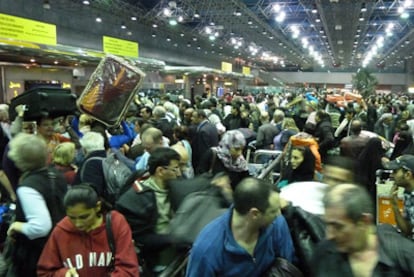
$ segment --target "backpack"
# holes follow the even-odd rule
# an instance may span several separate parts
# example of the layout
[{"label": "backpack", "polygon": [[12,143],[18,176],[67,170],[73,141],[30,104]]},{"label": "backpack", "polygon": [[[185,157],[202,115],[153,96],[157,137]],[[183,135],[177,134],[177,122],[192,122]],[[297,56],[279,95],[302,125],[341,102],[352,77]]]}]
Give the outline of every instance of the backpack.
[{"label": "backpack", "polygon": [[[102,165],[104,176],[105,182],[104,199],[110,203],[110,204],[114,204],[119,197],[121,188],[125,185],[128,179],[132,174],[132,172],[128,166],[116,157],[115,153],[110,153],[106,158],[98,157],[93,157],[87,160],[88,161],[94,159],[102,161]],[[82,181],[85,166],[83,166],[80,175]]]}]

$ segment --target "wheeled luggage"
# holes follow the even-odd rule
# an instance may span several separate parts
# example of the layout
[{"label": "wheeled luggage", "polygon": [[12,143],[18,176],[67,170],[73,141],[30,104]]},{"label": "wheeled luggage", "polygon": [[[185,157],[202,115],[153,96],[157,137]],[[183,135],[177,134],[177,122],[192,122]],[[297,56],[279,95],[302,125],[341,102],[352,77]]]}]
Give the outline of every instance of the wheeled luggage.
[{"label": "wheeled luggage", "polygon": [[89,82],[79,98],[77,104],[80,110],[108,126],[117,126],[123,118],[128,109],[129,105],[133,99],[141,84],[145,75],[142,71],[132,65],[127,61],[116,56],[107,55],[100,63],[91,77]]},{"label": "wheeled luggage", "polygon": [[9,110],[10,112],[10,119],[13,120],[16,116],[15,107],[19,105],[26,105],[26,110],[24,114],[24,120],[29,121],[33,120],[33,121],[43,117],[56,117],[74,114],[78,111],[76,104],[76,95],[71,93],[72,92],[68,89],[45,87],[39,87],[25,92],[12,99]]}]

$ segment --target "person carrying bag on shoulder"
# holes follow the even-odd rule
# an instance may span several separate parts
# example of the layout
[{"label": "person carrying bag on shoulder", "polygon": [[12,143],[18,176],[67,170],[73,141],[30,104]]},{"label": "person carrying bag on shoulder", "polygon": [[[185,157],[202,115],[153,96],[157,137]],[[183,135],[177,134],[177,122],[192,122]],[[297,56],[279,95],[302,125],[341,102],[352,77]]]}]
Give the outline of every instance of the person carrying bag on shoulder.
[{"label": "person carrying bag on shoulder", "polygon": [[139,276],[139,267],[132,239],[131,230],[125,218],[119,213],[115,211],[111,211],[105,214],[102,207],[102,203],[93,187],[87,184],[80,184],[69,190],[64,199],[64,205],[67,215],[57,225],[46,244],[38,262],[37,273],[39,277],[56,276],[74,277],[79,276],[105,276],[134,277]]}]

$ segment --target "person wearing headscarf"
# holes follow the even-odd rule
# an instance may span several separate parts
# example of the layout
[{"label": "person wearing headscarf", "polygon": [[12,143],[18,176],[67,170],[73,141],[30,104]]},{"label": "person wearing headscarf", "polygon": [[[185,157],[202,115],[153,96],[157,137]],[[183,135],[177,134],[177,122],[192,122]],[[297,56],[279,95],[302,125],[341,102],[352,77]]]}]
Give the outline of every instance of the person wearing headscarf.
[{"label": "person wearing headscarf", "polygon": [[232,189],[244,178],[249,176],[247,162],[243,154],[243,151],[246,144],[245,138],[241,132],[237,130],[231,130],[224,133],[224,134],[217,147],[212,147],[202,155],[197,171],[198,174],[206,173],[210,173],[213,175],[220,172],[225,172],[229,175],[231,182]]}]

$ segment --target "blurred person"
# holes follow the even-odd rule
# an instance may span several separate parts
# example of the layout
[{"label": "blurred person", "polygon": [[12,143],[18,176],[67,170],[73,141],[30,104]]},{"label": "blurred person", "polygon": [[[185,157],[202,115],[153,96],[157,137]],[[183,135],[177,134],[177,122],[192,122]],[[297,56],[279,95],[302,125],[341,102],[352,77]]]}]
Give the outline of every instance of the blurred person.
[{"label": "blurred person", "polygon": [[[391,177],[394,179],[394,184],[391,190],[391,204],[398,228],[399,228],[404,236],[414,239],[414,234],[413,230],[414,224],[414,155],[403,155],[390,162],[384,162],[384,166],[386,169],[393,170]],[[401,213],[398,204],[398,188],[401,187],[404,189],[403,197],[404,195],[404,206],[403,213]]]},{"label": "blurred person", "polygon": [[316,113],[316,117],[315,118],[317,123],[315,131],[315,136],[318,140],[319,147],[319,151],[321,158],[323,164],[327,158],[328,154],[328,150],[332,149],[334,146],[334,136],[330,119],[329,114],[324,111],[321,110]]},{"label": "blurred person", "polygon": [[279,194],[272,190],[272,186],[263,180],[252,178],[245,178],[237,185],[233,195],[234,205],[224,214],[220,216],[204,227],[193,245],[187,267],[186,277],[221,276],[245,276],[254,277],[263,276],[277,257],[281,257],[291,262],[294,260],[295,252],[287,223],[281,213],[280,207]]},{"label": "blurred person", "polygon": [[359,163],[358,170],[358,175],[361,179],[361,184],[364,185],[371,196],[373,201],[375,201],[377,196],[376,191],[376,171],[379,169],[383,169],[382,158],[386,156],[386,152],[383,146],[381,139],[377,137],[373,137],[368,140],[365,146],[360,153],[357,159]]},{"label": "blurred person", "polygon": [[[66,212],[66,217],[61,220],[52,232],[43,250],[38,263],[37,270],[37,276],[120,276],[127,276],[134,277],[139,276],[138,263],[132,240],[131,230],[125,218],[119,213],[115,211],[110,211],[111,223],[110,227],[112,231],[113,235],[115,253],[111,253],[111,249],[108,243],[105,212],[97,194],[92,187],[87,184],[81,184],[69,190],[66,194],[63,202]],[[113,269],[109,267],[112,255],[115,257]]]},{"label": "blurred person", "polygon": [[387,141],[392,141],[394,134],[394,130],[393,125],[394,119],[392,113],[384,113],[380,117],[375,124],[374,128],[374,132],[380,136],[384,137]]},{"label": "blurred person", "polygon": [[313,276],[317,277],[334,276],[414,276],[414,265],[411,261],[414,250],[414,243],[398,234],[391,226],[383,225],[375,226],[375,218],[372,213],[374,209],[370,196],[363,187],[352,184],[339,184],[328,189],[323,200],[325,208],[324,220],[326,225],[326,239],[319,244],[314,252],[312,264]]},{"label": "blurred person", "polygon": [[71,142],[63,142],[54,149],[52,161],[53,166],[64,175],[68,185],[71,185],[74,181],[77,169],[73,164],[75,159],[76,151],[75,144]]},{"label": "blurred person", "polygon": [[17,276],[36,276],[36,265],[41,252],[50,232],[55,224],[64,217],[63,198],[67,188],[66,182],[61,174],[47,167],[47,146],[44,140],[38,136],[29,134],[20,134],[11,140],[8,155],[22,173],[17,190],[16,219],[9,227],[7,235],[13,237],[11,261],[16,272]]}]

